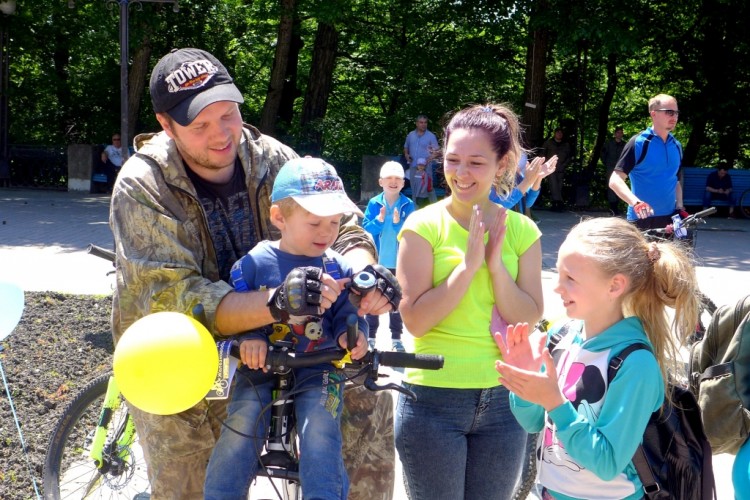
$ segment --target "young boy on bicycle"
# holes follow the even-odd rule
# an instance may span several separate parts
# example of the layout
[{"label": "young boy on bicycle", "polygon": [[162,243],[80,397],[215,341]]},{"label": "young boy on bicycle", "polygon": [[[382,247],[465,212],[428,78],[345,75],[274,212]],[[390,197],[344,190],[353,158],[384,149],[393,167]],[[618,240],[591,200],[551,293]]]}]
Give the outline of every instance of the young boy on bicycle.
[{"label": "young boy on bicycle", "polygon": [[[281,240],[261,242],[235,264],[231,271],[231,279],[236,291],[276,289],[268,302],[275,319],[274,324],[241,335],[240,349],[243,367],[239,370],[224,427],[208,464],[205,487],[205,499],[244,498],[257,471],[268,427],[272,400],[273,375],[266,373],[265,360],[269,345],[278,340],[291,340],[297,353],[346,348],[346,318],[358,310],[348,299],[349,292],[344,287],[352,275],[352,270],[340,255],[330,249],[338,234],[342,215],[349,212],[362,213],[348,197],[334,168],[322,160],[308,157],[288,161],[278,173],[272,189],[270,219],[281,234]],[[300,441],[300,479],[307,498],[347,499],[348,480],[341,453],[340,419],[343,408],[343,379],[329,363],[313,367],[294,370],[297,429]],[[353,359],[360,359],[367,351],[367,322],[359,317],[357,345],[351,350]],[[320,293],[325,286],[339,293],[333,304]]]}]

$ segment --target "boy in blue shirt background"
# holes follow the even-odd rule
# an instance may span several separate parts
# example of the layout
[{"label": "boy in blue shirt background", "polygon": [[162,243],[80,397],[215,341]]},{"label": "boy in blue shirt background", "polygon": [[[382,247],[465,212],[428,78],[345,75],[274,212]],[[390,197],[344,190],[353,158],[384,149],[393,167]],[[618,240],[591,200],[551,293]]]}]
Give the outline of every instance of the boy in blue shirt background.
[{"label": "boy in blue shirt background", "polygon": [[[378,263],[388,269],[395,274],[398,250],[398,243],[397,236],[405,220],[415,209],[414,201],[401,193],[404,186],[404,170],[400,163],[393,161],[386,161],[381,168],[379,184],[384,191],[369,200],[363,220],[363,228],[373,236],[379,256]],[[403,328],[403,323],[398,310],[392,310],[389,314],[392,346],[393,350],[403,352],[404,348],[401,339]],[[375,348],[376,340],[376,334],[379,327],[379,315],[366,315],[369,326],[369,343],[371,348]]]}]

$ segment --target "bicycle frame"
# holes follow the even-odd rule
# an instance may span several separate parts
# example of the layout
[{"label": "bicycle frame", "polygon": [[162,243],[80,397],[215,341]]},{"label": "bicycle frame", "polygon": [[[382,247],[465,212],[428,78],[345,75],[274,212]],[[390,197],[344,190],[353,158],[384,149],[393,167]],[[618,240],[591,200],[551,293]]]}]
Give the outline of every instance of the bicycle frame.
[{"label": "bicycle frame", "polygon": [[299,476],[297,464],[297,452],[296,445],[292,431],[295,427],[294,398],[291,385],[291,372],[287,372],[277,375],[275,388],[273,392],[272,407],[269,431],[265,443],[266,453],[259,456],[259,462],[261,466],[258,470],[258,475],[262,476],[299,482]]},{"label": "bicycle frame", "polygon": [[[95,431],[89,456],[94,462],[98,469],[108,472],[112,464],[109,460],[109,454],[107,454],[108,459],[105,459],[104,450],[108,426],[115,411],[120,407],[122,400],[118,385],[114,376],[110,376],[104,402],[97,427]],[[134,442],[135,434],[135,426],[131,417],[124,419],[124,428],[118,429],[115,435],[116,439],[111,445],[114,445],[114,449],[118,450],[116,455],[121,461],[120,463],[127,461],[130,456],[130,449]]]}]

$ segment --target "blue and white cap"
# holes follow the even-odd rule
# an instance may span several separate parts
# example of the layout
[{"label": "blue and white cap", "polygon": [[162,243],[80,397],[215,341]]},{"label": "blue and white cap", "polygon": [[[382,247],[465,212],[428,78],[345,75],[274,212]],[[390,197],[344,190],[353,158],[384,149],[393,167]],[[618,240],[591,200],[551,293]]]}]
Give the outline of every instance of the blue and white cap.
[{"label": "blue and white cap", "polygon": [[353,212],[362,217],[363,213],[348,197],[344,189],[343,183],[333,166],[318,158],[306,157],[291,160],[285,163],[278,173],[274,183],[271,198],[272,204],[286,198],[292,198],[306,210],[315,215],[323,217]]}]

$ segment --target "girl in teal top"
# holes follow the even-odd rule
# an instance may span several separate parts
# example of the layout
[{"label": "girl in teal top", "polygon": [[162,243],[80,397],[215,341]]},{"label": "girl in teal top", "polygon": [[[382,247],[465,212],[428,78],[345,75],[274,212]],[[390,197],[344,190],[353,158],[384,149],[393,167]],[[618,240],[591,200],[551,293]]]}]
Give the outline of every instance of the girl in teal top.
[{"label": "girl in teal top", "polygon": [[508,211],[488,199],[493,184],[499,192],[506,193],[513,187],[520,151],[519,128],[516,114],[502,105],[473,106],[458,112],[445,129],[443,154],[445,178],[452,195],[411,215],[401,230],[397,275],[404,291],[400,311],[408,330],[414,337],[415,352],[444,355],[446,364],[440,371],[408,370],[403,384],[418,395],[416,400],[400,397],[396,414],[396,443],[411,498],[456,498],[509,499],[521,470],[526,434],[509,412],[508,391],[498,383],[493,361],[501,357],[490,326],[521,321],[535,323],[541,316],[543,307],[540,234],[533,221],[520,214]]},{"label": "girl in teal top", "polygon": [[[618,218],[600,218],[583,221],[570,231],[558,254],[558,283],[555,290],[561,297],[568,317],[578,320],[567,324],[568,332],[550,354],[543,335],[529,335],[527,324],[507,328],[505,341],[500,340],[504,358],[496,366],[502,381],[512,392],[510,400],[514,415],[527,431],[540,433],[537,450],[539,480],[544,489],[542,498],[560,500],[597,498],[603,500],[635,500],[644,498],[643,486],[633,465],[632,458],[652,414],[663,405],[668,369],[677,374],[678,342],[692,333],[697,320],[698,288],[692,261],[679,245],[671,242],[648,243],[635,225]],[[610,383],[608,376],[609,361],[634,342],[644,344],[653,349],[633,352],[622,364]],[[674,319],[670,326],[666,310],[674,307]]]}]

